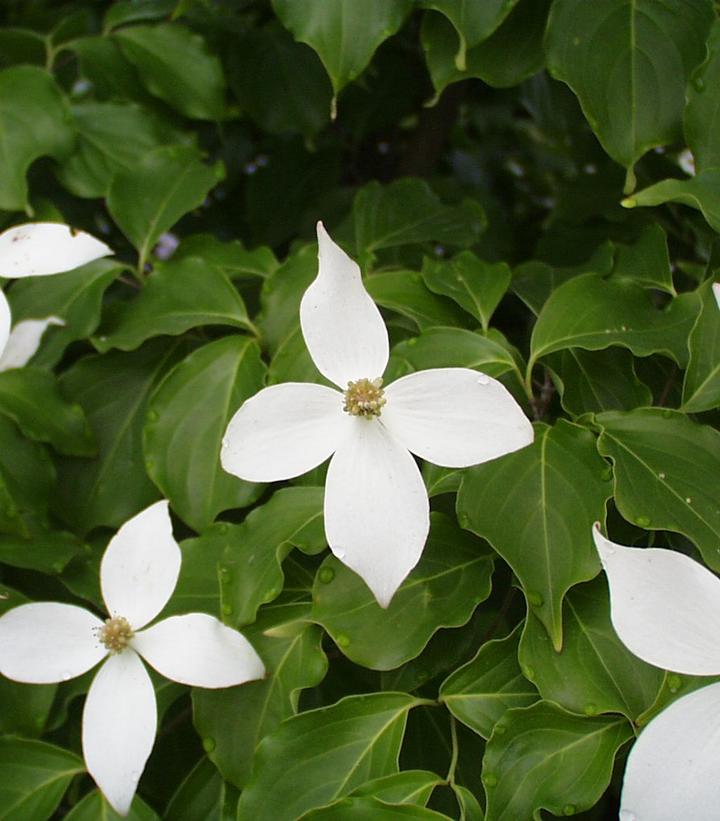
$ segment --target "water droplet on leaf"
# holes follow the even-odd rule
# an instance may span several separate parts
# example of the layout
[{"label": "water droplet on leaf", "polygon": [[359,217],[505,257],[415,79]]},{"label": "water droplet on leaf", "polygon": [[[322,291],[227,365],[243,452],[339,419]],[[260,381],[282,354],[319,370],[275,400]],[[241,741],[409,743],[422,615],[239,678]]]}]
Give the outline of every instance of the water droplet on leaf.
[{"label": "water droplet on leaf", "polygon": [[700,93],[705,90],[705,85],[704,81],[702,77],[698,77],[693,80],[692,84],[696,91]]},{"label": "water droplet on leaf", "polygon": [[563,806],[563,814],[566,816],[570,816],[576,814],[576,806],[570,803]]},{"label": "water droplet on leaf", "polygon": [[350,645],[350,641],[349,637],[344,634],[338,634],[335,640],[337,645],[342,648],[346,648]]},{"label": "water droplet on leaf", "polygon": [[681,688],[683,683],[682,679],[679,675],[675,674],[668,675],[667,684],[669,689],[671,693],[675,693]]},{"label": "water droplet on leaf", "polygon": [[650,519],[646,516],[638,516],[635,520],[636,524],[641,527],[648,527],[650,524]]},{"label": "water droplet on leaf", "polygon": [[482,780],[486,787],[493,787],[497,785],[498,781],[497,776],[493,773],[486,773],[482,775]]},{"label": "water droplet on leaf", "polygon": [[596,705],[592,703],[590,703],[584,706],[584,713],[589,716],[594,716],[598,714],[598,709]]},{"label": "water droplet on leaf", "polygon": [[222,613],[227,616],[231,615],[233,611],[233,608],[231,604],[227,603],[222,605]]},{"label": "water droplet on leaf", "polygon": [[202,745],[204,749],[208,754],[214,751],[216,747],[216,743],[214,739],[210,737],[207,737],[202,740]]},{"label": "water droplet on leaf", "polygon": [[536,591],[528,591],[526,595],[527,600],[531,606],[535,607],[539,607],[543,605],[544,601],[543,595]]},{"label": "water droplet on leaf", "polygon": [[501,724],[496,724],[494,728],[494,733],[500,735],[504,734],[507,730],[506,726],[505,726]]},{"label": "water droplet on leaf", "polygon": [[329,567],[324,567],[319,570],[318,575],[318,580],[322,583],[326,584],[331,582],[334,579],[335,573],[333,569]]}]

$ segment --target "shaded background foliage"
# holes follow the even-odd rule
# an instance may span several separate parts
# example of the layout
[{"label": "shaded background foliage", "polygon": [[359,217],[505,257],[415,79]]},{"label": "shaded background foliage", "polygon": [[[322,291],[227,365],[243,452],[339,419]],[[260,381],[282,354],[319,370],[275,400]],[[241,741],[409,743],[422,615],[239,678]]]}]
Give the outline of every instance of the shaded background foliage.
[{"label": "shaded background foliage", "polygon": [[[165,613],[205,610],[244,630],[271,671],[266,680],[214,693],[157,681],[161,728],[131,818],[401,818],[530,819],[549,814],[604,819],[614,810],[630,739],[669,701],[706,681],[657,671],[629,654],[609,625],[607,590],[591,540],[591,524],[602,520],[620,543],[673,546],[720,570],[720,510],[717,503],[720,321],[710,285],[717,262],[716,231],[720,229],[718,26],[711,0],[486,0],[393,0],[127,0],[110,3],[7,0],[0,11],[0,227],[31,219],[65,221],[102,237],[117,254],[53,279],[16,281],[7,291],[15,320],[56,315],[66,324],[48,329],[29,367],[0,373],[0,610],[34,598],[99,604],[96,566],[114,527],[162,495],[169,499],[183,552],[182,578]],[[320,379],[299,335],[298,299],[316,273],[315,222],[319,218],[365,270],[366,285],[390,325],[393,376],[428,367],[468,365],[503,380],[537,424],[532,447],[466,471],[424,468],[434,514],[422,560],[383,612],[360,579],[327,553],[322,524],[322,468],[283,486],[256,486],[222,473],[217,457],[226,422],[241,402],[267,383]],[[113,817],[84,772],[79,747],[82,680],[34,688],[0,681],[0,809],[8,818]]]}]

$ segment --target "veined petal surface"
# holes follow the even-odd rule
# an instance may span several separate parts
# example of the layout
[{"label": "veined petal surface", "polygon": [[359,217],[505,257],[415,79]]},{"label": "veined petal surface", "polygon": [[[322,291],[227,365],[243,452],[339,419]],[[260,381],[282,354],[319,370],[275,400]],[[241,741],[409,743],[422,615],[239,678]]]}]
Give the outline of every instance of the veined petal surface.
[{"label": "veined petal surface", "polygon": [[534,436],[532,425],[516,401],[502,384],[493,378],[466,368],[440,368],[416,372],[403,377],[389,385],[385,391],[386,404],[382,411],[382,422],[395,438],[413,453],[435,464],[447,467],[465,467],[494,459],[530,444]]},{"label": "veined petal surface", "polygon": [[343,397],[339,392],[326,386],[309,383],[284,383],[265,388],[243,403],[229,423],[221,448],[221,464],[226,471],[248,481],[267,482],[292,478],[308,471],[325,461],[335,450],[348,432],[349,417],[343,411]]},{"label": "veined petal surface", "polygon": [[379,310],[364,287],[359,267],[328,235],[322,224],[318,222],[319,265],[318,276],[305,292],[300,305],[300,322],[306,345],[317,368],[326,378],[345,390],[348,382],[363,378],[374,379],[382,376],[388,361],[389,347],[387,331]]},{"label": "veined petal surface", "polygon": [[156,670],[171,680],[192,686],[208,688],[220,688],[233,686],[264,676],[265,668],[260,658],[250,643],[241,633],[221,623],[218,619],[201,612],[168,618],[135,635],[131,646]]},{"label": "veined petal surface", "polygon": [[[23,367],[37,351],[43,336],[48,327],[52,325],[65,325],[64,321],[58,317],[51,316],[41,319],[29,319],[20,321],[12,328],[3,350],[0,345],[0,372],[15,368]],[[3,334],[0,330],[0,341]]]},{"label": "veined petal surface", "polygon": [[28,603],[10,610],[0,618],[0,672],[12,680],[34,684],[55,683],[71,679],[88,671],[106,655],[108,650],[97,639],[97,630],[103,626],[103,622],[84,608],[61,603]]},{"label": "veined petal surface", "polygon": [[353,418],[353,434],[346,439],[331,460],[327,475],[324,505],[325,530],[329,546],[336,557],[362,577],[382,607],[387,607],[395,591],[420,558],[429,531],[429,505],[426,490],[416,463],[406,448],[396,442],[377,419]]},{"label": "veined petal surface", "polygon": [[3,291],[0,289],[0,356],[3,352],[7,345],[10,334],[11,324],[11,314],[9,304]]},{"label": "veined petal surface", "polygon": [[140,629],[160,612],[170,597],[177,581],[181,563],[181,552],[173,536],[167,501],[161,500],[137,514],[123,525],[109,543],[101,562],[100,575],[103,598],[111,616],[120,616],[126,618],[134,630]]},{"label": "veined petal surface", "polygon": [[677,672],[695,675],[720,675],[720,580],[697,562],[682,554],[659,548],[630,548],[613,543],[600,534],[597,523],[593,530],[594,540],[609,581],[612,623],[620,639],[635,655],[653,665]]},{"label": "veined petal surface", "polygon": [[157,725],[157,714],[154,690],[149,676],[141,660],[133,650],[127,650],[119,654],[109,656],[92,682],[86,700],[83,714],[82,733],[83,752],[87,769],[110,804],[120,815],[127,815],[140,777],[153,746]]},{"label": "veined petal surface", "polygon": [[624,821],[679,821],[685,819],[696,821],[716,821],[720,804],[720,784],[717,774],[720,763],[720,682],[695,691],[677,700],[651,721],[643,731],[630,752],[626,768],[622,793],[620,818]]},{"label": "veined petal surface", "polygon": [[16,278],[30,276],[43,276],[69,271],[94,260],[112,254],[112,249],[89,234],[60,223],[47,223],[39,222],[15,226],[0,234],[0,276],[7,278]]}]

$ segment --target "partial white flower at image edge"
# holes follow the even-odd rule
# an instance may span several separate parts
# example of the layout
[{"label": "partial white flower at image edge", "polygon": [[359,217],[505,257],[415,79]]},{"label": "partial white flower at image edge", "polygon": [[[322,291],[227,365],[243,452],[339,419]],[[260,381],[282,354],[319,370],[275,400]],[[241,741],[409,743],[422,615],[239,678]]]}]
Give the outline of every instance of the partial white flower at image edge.
[{"label": "partial white flower at image edge", "polygon": [[[609,582],[612,624],[619,638],[637,657],[662,669],[693,676],[720,675],[720,579],[697,562],[682,554],[662,548],[632,548],[613,543],[603,536],[597,523],[592,534]],[[648,723],[633,746],[628,758],[623,784],[620,821],[716,821],[720,816],[720,683],[714,683],[680,697]]]},{"label": "partial white flower at image edge", "polygon": [[263,677],[265,666],[247,639],[209,614],[197,613],[169,617],[147,628],[148,624],[161,612],[175,588],[181,564],[181,551],[173,536],[167,501],[159,501],[126,522],[108,544],[100,566],[101,593],[110,618],[104,621],[82,607],[61,603],[28,603],[7,611],[0,619],[0,673],[15,681],[40,684],[61,682],[79,676],[103,661],[92,682],[85,701],[82,726],[82,749],[87,769],[112,807],[123,816],[128,813],[139,779],[152,748],[158,721],[154,688],[141,658],[164,676],[179,683],[202,688],[225,688]]},{"label": "partial white flower at image edge", "polygon": [[318,371],[339,389],[312,383],[284,383],[265,388],[241,405],[228,425],[220,457],[225,471],[253,482],[279,481],[299,476],[332,457],[328,468],[324,502],[325,534],[333,555],[362,577],[382,607],[387,607],[400,584],[420,559],[429,529],[429,501],[423,479],[412,454],[443,467],[463,468],[491,460],[531,444],[534,429],[516,401],[499,381],[469,368],[440,368],[415,372],[384,386],[381,381],[389,359],[389,338],[380,312],[363,285],[359,267],[329,236],[318,222],[319,268],[317,277],[305,292],[300,305],[300,323],[306,346]]}]

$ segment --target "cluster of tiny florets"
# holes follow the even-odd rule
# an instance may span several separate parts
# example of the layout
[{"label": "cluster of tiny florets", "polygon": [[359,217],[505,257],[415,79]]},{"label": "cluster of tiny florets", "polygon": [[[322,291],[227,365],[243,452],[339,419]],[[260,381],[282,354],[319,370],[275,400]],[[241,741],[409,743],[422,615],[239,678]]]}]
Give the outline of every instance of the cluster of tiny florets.
[{"label": "cluster of tiny florets", "polygon": [[128,621],[123,617],[113,617],[105,620],[105,624],[97,630],[98,639],[111,653],[118,653],[123,651],[128,646],[129,642],[133,635],[132,629]]},{"label": "cluster of tiny florets", "polygon": [[386,403],[382,387],[382,379],[378,378],[371,380],[365,378],[355,381],[349,381],[347,389],[344,393],[344,401],[343,410],[351,415],[369,418],[376,416],[380,416],[382,408]]}]

